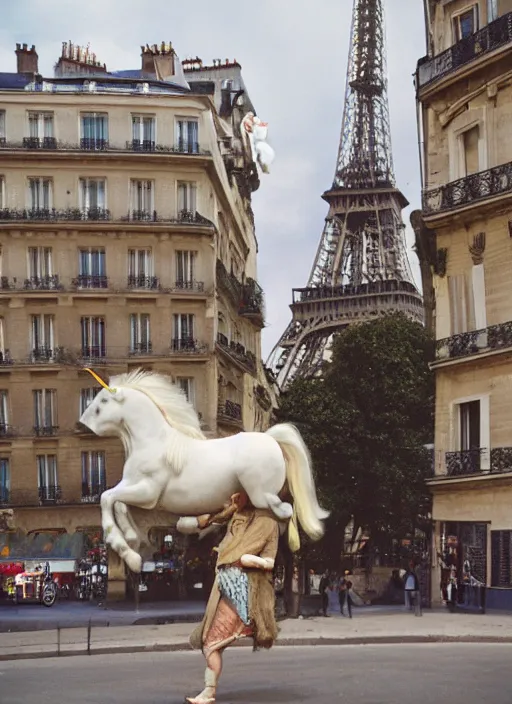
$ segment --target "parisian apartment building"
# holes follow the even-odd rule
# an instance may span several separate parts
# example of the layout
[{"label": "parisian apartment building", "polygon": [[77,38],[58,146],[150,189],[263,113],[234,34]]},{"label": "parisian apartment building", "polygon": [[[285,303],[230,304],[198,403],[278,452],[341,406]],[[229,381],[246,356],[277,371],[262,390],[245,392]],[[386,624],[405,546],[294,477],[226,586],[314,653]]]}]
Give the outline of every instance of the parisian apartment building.
[{"label": "parisian apartment building", "polygon": [[416,75],[423,188],[421,235],[423,256],[429,260],[433,303],[432,318],[436,341],[436,357],[433,364],[436,380],[434,475],[428,482],[433,495],[434,547],[432,558],[432,592],[434,604],[446,596],[448,582],[458,584],[458,603],[478,607],[479,584],[487,586],[487,608],[504,607],[512,584],[512,242],[512,0],[424,0],[428,54],[419,61]]},{"label": "parisian apartment building", "polygon": [[139,68],[112,72],[89,50],[64,42],[52,77],[41,76],[35,46],[17,44],[11,72],[0,73],[0,507],[14,508],[17,528],[25,532],[95,530],[100,526],[99,495],[122,478],[123,450],[118,440],[95,437],[76,424],[80,416],[100,387],[83,368],[90,367],[105,378],[141,367],[169,374],[195,407],[209,436],[216,437],[251,430],[264,430],[269,426],[275,398],[271,378],[261,362],[261,332],[264,325],[264,296],[257,279],[257,245],[251,199],[260,182],[250,147],[240,132],[243,117],[253,109],[236,60],[204,65],[199,58],[181,63],[170,43],[142,47]]}]

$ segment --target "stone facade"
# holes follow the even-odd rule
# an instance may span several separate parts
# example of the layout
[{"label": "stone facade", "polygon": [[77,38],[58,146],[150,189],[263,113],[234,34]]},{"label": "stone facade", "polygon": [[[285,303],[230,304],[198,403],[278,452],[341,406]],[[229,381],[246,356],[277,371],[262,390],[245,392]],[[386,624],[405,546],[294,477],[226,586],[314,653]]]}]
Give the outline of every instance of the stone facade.
[{"label": "stone facade", "polygon": [[436,358],[432,365],[436,372],[435,473],[429,484],[433,494],[433,516],[435,523],[432,594],[435,602],[441,600],[441,588],[456,571],[463,601],[470,599],[470,591],[464,585],[481,583],[491,587],[512,587],[512,566],[510,555],[512,536],[512,405],[512,303],[512,228],[510,214],[512,199],[512,91],[510,65],[512,54],[512,4],[509,0],[456,0],[449,2],[425,0],[429,54],[418,63],[417,86],[420,138],[424,143],[422,171],[424,192],[421,220],[415,229],[421,236],[423,265],[427,261],[434,302],[432,319],[437,341]]},{"label": "stone facade", "polygon": [[[213,436],[268,428],[276,401],[272,381],[261,361],[261,330],[264,324],[263,293],[257,284],[257,247],[250,196],[260,182],[250,151],[242,146],[239,126],[243,115],[253,107],[245,91],[230,110],[228,94],[222,119],[214,101],[220,87],[206,81],[199,91],[188,85],[183,69],[170,45],[142,47],[143,70],[111,73],[85,50],[64,43],[55,78],[39,77],[35,47],[17,46],[18,74],[0,74],[0,506],[14,507],[17,527],[25,531],[64,528],[67,532],[100,525],[99,494],[103,487],[115,485],[121,478],[124,452],[118,440],[99,438],[83,432],[76,424],[85,404],[98,385],[82,368],[88,365],[104,377],[141,367],[169,374],[182,386],[202,418],[206,432]],[[138,515],[142,529],[172,524],[172,516]]]}]

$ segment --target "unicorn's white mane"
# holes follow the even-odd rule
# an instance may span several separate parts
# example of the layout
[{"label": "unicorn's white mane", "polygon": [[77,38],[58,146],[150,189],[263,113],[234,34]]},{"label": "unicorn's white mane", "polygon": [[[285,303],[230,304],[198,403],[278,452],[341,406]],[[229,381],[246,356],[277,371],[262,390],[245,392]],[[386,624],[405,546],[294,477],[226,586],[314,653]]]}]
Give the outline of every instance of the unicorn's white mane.
[{"label": "unicorn's white mane", "polygon": [[159,409],[163,414],[166,420],[174,429],[187,436],[196,439],[207,439],[201,430],[199,418],[194,408],[188,401],[184,392],[172,382],[170,378],[160,373],[138,369],[135,371],[115,376],[110,379],[110,387],[115,388],[130,388],[144,393]]}]

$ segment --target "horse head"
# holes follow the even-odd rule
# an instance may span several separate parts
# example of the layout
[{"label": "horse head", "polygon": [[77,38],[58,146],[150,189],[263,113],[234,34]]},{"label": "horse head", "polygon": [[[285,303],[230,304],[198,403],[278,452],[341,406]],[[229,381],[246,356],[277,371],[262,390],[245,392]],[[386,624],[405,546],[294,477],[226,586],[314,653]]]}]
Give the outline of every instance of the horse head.
[{"label": "horse head", "polygon": [[97,435],[101,436],[110,435],[118,435],[123,421],[124,413],[123,405],[126,399],[126,394],[124,389],[118,389],[105,387],[90,403],[78,421]]}]

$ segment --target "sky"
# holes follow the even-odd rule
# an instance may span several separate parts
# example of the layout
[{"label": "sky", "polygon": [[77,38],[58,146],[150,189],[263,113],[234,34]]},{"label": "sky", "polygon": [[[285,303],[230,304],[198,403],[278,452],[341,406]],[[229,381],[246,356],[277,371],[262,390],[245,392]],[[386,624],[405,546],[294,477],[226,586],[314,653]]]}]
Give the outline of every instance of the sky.
[{"label": "sky", "polygon": [[[341,129],[352,7],[352,0],[259,0],[254,5],[233,0],[179,2],[175,0],[88,0],[80,3],[67,0],[9,0],[9,10],[3,13],[0,31],[0,71],[15,71],[15,43],[36,44],[41,74],[52,75],[64,40],[89,47],[109,70],[140,69],[140,45],[171,41],[181,59],[198,56],[208,65],[215,58],[237,60],[241,65],[246,86],[260,118],[269,122],[269,142],[277,154],[269,175],[262,175],[260,189],[252,196],[259,245],[258,278],[266,293],[266,325],[262,340],[262,357],[266,358],[291,319],[289,307],[292,288],[305,286],[313,263],[328,207],[320,195],[332,185]],[[420,206],[420,181],[413,74],[417,60],[426,53],[422,0],[385,0],[390,114],[394,162],[397,184],[411,204],[403,213],[407,227],[408,253],[416,283],[420,286],[419,266],[412,248],[413,235],[409,223],[409,213]]]}]

